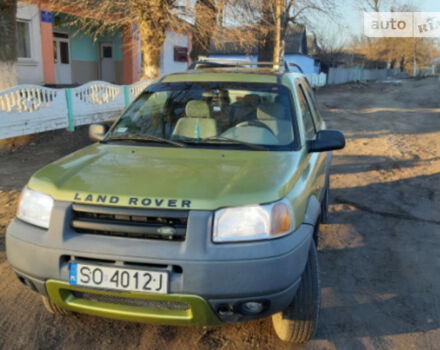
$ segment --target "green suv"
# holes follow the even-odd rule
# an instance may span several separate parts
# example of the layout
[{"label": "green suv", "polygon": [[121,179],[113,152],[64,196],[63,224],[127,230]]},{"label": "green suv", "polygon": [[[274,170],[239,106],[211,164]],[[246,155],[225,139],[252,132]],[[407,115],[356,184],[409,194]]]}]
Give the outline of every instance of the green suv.
[{"label": "green suv", "polygon": [[339,131],[327,130],[305,75],[289,71],[288,66],[253,63],[249,66],[201,62],[186,72],[165,76],[146,88],[109,129],[104,125],[91,125],[90,135],[96,142],[45,167],[32,176],[21,195],[16,218],[9,225],[6,237],[7,259],[22,283],[42,295],[45,306],[53,313],[67,314],[71,311],[124,320],[174,325],[213,326],[271,316],[275,330],[282,340],[299,343],[309,341],[315,332],[320,304],[320,282],[316,245],[319,222],[327,218],[331,150],[344,148],[345,138]]}]

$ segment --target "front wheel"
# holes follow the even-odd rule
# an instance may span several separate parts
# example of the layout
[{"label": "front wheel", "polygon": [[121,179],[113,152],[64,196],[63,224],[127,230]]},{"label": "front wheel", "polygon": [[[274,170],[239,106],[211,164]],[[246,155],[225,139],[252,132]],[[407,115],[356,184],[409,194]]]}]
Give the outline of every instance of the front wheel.
[{"label": "front wheel", "polygon": [[321,297],[318,258],[316,247],[312,240],[309,252],[308,259],[305,269],[302,276],[302,280],[295,297],[291,304],[283,311],[272,316],[273,327],[279,338],[283,341],[300,344],[305,343],[311,340],[317,328]]}]

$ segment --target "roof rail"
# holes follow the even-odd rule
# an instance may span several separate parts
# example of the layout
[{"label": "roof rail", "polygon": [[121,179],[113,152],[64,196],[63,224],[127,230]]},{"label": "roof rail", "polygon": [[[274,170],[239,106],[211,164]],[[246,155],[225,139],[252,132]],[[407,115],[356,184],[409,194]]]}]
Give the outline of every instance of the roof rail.
[{"label": "roof rail", "polygon": [[237,58],[217,57],[213,57],[203,56],[199,56],[198,61],[215,62],[222,63],[241,62],[251,62],[251,61],[248,57],[244,58]]},{"label": "roof rail", "polygon": [[237,61],[222,59],[217,60],[215,59],[204,58],[194,62],[189,66],[188,70],[195,70],[201,68],[225,68],[240,67],[251,66],[274,67],[278,66],[279,68],[283,67],[286,72],[290,72],[290,66],[294,66],[302,73],[304,73],[301,67],[294,63],[289,63],[286,61],[275,62],[265,61],[261,62],[241,61]]},{"label": "roof rail", "polygon": [[290,63],[287,65],[292,66],[296,68],[303,74],[304,74],[304,72],[300,66],[298,64],[294,63]]}]

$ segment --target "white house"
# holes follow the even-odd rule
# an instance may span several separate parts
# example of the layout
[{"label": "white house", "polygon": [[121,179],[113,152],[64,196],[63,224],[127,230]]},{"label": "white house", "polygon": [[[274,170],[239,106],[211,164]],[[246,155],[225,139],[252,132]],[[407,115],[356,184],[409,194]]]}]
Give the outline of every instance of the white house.
[{"label": "white house", "polygon": [[[55,13],[46,5],[38,0],[34,3],[24,2],[18,2],[17,18],[18,80],[20,84],[27,83],[53,85],[77,85],[93,80],[101,80],[119,84],[130,84],[139,80],[141,73],[141,58],[139,38],[135,33],[136,24],[122,28],[106,35],[101,36],[97,41],[82,32],[79,28],[66,25],[69,20],[67,16],[75,16],[74,8],[70,13]],[[189,52],[191,48],[191,35],[185,32],[177,33],[167,31],[160,59],[161,75],[184,70],[189,66]]]}]

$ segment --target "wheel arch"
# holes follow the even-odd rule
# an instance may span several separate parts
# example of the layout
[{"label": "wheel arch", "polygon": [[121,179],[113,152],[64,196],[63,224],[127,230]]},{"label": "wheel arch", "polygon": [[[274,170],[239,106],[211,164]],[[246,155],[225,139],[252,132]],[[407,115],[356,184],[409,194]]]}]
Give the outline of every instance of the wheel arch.
[{"label": "wheel arch", "polygon": [[312,195],[309,199],[304,217],[303,223],[315,226],[320,216],[321,212],[321,205],[319,201],[316,196]]}]

